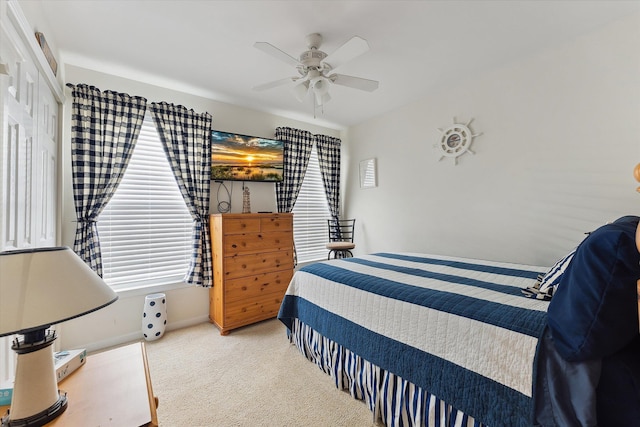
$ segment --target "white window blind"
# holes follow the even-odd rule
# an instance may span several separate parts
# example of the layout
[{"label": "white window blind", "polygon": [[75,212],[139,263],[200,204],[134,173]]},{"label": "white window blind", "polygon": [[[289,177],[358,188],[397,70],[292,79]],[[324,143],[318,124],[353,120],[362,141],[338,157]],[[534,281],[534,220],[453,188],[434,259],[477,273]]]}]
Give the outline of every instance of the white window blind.
[{"label": "white window blind", "polygon": [[151,116],[147,113],[127,169],[115,194],[99,217],[97,224],[101,244],[103,263],[103,278],[114,290],[181,282],[190,262],[191,246],[192,220],[176,183]]},{"label": "white window blind", "polygon": [[293,208],[294,228],[294,237],[298,263],[327,259],[327,252],[326,246],[328,238],[327,220],[331,217],[319,167],[316,148],[314,143],[302,186]]}]

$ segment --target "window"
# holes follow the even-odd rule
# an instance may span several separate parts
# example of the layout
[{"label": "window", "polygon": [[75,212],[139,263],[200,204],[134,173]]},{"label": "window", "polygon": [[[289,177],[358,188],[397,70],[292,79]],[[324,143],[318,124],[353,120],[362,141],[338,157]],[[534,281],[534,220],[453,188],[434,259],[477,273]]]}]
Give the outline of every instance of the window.
[{"label": "window", "polygon": [[190,263],[191,251],[192,218],[188,211],[173,175],[151,116],[147,112],[129,164],[118,189],[98,219],[97,226],[101,244],[103,263],[103,278],[115,290],[181,282]]},{"label": "window", "polygon": [[294,220],[294,238],[298,263],[327,259],[327,252],[326,246],[328,239],[327,221],[330,217],[330,212],[321,176],[316,148],[314,144],[300,192],[293,208]]}]

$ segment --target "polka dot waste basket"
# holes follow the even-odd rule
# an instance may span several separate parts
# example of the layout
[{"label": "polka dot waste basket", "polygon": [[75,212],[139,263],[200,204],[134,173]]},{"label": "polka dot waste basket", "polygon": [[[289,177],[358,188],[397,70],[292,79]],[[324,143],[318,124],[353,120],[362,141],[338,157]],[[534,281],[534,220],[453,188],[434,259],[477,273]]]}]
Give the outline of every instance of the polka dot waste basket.
[{"label": "polka dot waste basket", "polygon": [[142,331],[144,338],[148,341],[156,340],[162,337],[164,333],[167,321],[166,304],[166,297],[164,293],[156,293],[145,296],[145,299],[142,320]]}]

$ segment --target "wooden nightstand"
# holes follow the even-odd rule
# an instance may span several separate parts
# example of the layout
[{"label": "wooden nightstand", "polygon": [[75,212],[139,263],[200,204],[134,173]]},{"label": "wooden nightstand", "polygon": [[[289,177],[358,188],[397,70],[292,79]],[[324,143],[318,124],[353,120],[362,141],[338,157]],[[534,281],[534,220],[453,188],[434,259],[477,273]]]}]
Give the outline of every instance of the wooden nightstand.
[{"label": "wooden nightstand", "polygon": [[[111,426],[128,427],[157,426],[157,400],[153,394],[144,342],[139,342],[88,356],[86,363],[58,384],[59,389],[67,392],[68,404],[66,411],[45,426],[86,427]],[[8,406],[0,407],[0,414],[5,415]]]}]

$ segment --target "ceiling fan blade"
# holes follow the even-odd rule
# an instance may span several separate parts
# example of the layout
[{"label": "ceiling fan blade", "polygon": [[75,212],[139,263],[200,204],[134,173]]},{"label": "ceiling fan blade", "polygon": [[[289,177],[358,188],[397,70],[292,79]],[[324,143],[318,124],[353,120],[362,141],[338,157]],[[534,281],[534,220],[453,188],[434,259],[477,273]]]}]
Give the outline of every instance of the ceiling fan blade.
[{"label": "ceiling fan blade", "polygon": [[300,78],[294,77],[289,77],[285,78],[255,86],[253,88],[254,91],[261,91],[269,89],[290,83],[295,81],[299,79]]},{"label": "ceiling fan blade", "polygon": [[335,84],[349,87],[370,92],[371,92],[377,89],[379,85],[378,81],[351,76],[339,74],[334,74],[329,77],[331,81]]},{"label": "ceiling fan blade", "polygon": [[296,66],[300,65],[300,62],[295,58],[286,53],[267,42],[254,42],[254,47],[282,61],[291,65]]},{"label": "ceiling fan blade", "polygon": [[352,59],[368,51],[369,47],[368,42],[364,39],[358,36],[354,36],[335,51],[322,60],[322,64],[328,64],[333,70]]}]

